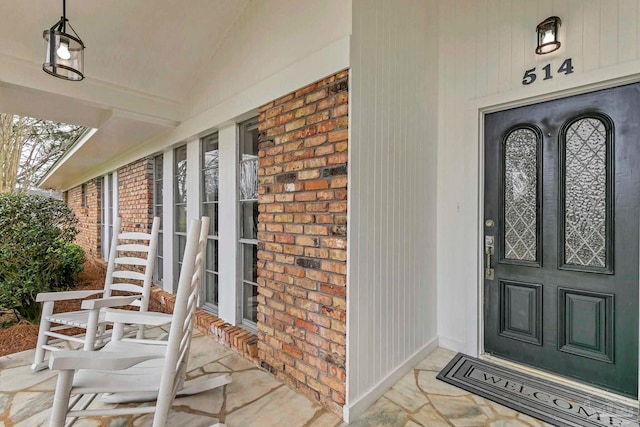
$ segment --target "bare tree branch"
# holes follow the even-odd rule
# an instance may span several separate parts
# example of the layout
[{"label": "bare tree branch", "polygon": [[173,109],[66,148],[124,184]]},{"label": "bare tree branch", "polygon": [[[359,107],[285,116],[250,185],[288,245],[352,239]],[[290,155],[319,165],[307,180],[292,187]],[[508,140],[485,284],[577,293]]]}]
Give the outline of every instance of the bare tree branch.
[{"label": "bare tree branch", "polygon": [[0,193],[4,192],[25,191],[35,186],[53,164],[86,129],[81,126],[77,126],[26,117],[22,117],[9,114],[0,114]]}]

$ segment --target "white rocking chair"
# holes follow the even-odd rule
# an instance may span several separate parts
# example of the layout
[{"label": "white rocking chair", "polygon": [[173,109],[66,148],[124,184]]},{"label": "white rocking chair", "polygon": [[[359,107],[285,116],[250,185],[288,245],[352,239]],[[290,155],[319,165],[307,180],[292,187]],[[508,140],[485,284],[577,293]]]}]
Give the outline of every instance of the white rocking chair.
[{"label": "white rocking chair", "polygon": [[[109,260],[103,290],[70,291],[41,293],[37,295],[36,301],[43,303],[39,332],[32,370],[37,371],[47,367],[47,363],[44,359],[46,350],[56,351],[61,349],[53,345],[64,340],[81,344],[84,350],[94,350],[105,344],[111,338],[111,331],[106,328],[105,311],[107,307],[137,306],[139,311],[147,311],[149,302],[160,224],[160,219],[156,217],[153,221],[151,233],[135,232],[121,233],[121,218],[116,218],[114,222],[114,233],[110,248]],[[64,313],[53,313],[55,301],[82,299],[102,293],[102,298],[84,300],[81,306],[82,310]],[[84,336],[71,336],[60,332],[72,328],[86,329]],[[112,291],[122,291],[134,294],[130,296],[112,296]],[[140,326],[137,330],[139,339],[145,330]],[[137,267],[144,267],[144,272],[132,271]],[[114,279],[121,281],[125,280],[133,283],[114,283]]]},{"label": "white rocking chair", "polygon": [[[187,364],[198,299],[206,248],[209,219],[205,217],[202,221],[194,220],[190,223],[173,315],[158,313],[140,313],[111,309],[107,310],[106,319],[115,324],[112,340],[101,350],[92,352],[78,351],[61,351],[52,353],[49,365],[51,369],[59,370],[50,423],[50,427],[62,427],[67,418],[71,418],[68,427],[80,416],[114,416],[128,414],[154,413],[153,427],[165,426],[173,400],[177,396],[197,393],[224,385],[231,381],[229,374],[203,380],[198,379],[185,383]],[[167,341],[121,338],[122,324],[132,322],[153,325],[165,324],[168,315],[172,321]],[[87,409],[98,393],[105,393],[100,401],[108,403],[124,403],[156,400],[155,406],[102,407],[98,409]]]}]

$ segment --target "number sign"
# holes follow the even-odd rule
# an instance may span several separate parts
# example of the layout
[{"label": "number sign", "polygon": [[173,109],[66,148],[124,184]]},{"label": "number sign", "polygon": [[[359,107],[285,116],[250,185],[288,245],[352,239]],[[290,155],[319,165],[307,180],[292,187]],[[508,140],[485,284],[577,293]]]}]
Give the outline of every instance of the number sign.
[{"label": "number sign", "polygon": [[[522,82],[523,85],[529,85],[533,83],[537,80],[537,68],[535,67],[525,71]],[[572,59],[568,58],[561,65],[556,72],[556,74],[563,74],[567,75],[574,72],[574,68],[572,64]],[[550,63],[541,68],[544,73],[543,80],[548,80],[554,78],[552,70]]]}]

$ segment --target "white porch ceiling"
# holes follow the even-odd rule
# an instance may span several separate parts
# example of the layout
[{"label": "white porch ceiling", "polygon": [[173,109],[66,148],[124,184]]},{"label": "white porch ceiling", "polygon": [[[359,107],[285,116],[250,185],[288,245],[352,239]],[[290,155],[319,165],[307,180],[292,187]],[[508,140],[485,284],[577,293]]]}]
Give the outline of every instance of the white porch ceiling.
[{"label": "white porch ceiling", "polygon": [[155,137],[178,125],[183,119],[183,104],[202,75],[202,70],[212,59],[218,47],[246,7],[250,0],[67,0],[67,18],[85,43],[85,80],[81,82],[68,82],[46,75],[41,68],[44,57],[42,33],[56,22],[62,14],[62,0],[1,0],[0,6],[0,112],[24,115],[93,127],[99,129],[75,154],[49,175],[45,183],[46,187],[55,187],[80,179],[96,165],[115,159],[128,147]]},{"label": "white porch ceiling", "polygon": [[[85,59],[85,75],[92,81],[175,102],[179,102],[185,98],[200,70],[210,61],[217,47],[245,7],[249,0],[67,0],[67,18],[86,44]],[[44,57],[42,31],[52,26],[62,14],[62,0],[3,0],[0,7],[0,55],[41,68]]]}]

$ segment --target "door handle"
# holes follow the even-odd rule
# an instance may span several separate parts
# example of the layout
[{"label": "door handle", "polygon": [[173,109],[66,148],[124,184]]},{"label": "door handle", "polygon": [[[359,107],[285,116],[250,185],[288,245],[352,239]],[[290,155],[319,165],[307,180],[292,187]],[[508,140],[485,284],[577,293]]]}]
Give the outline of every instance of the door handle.
[{"label": "door handle", "polygon": [[492,267],[492,257],[494,254],[495,243],[494,236],[490,236],[486,235],[485,238],[485,249],[484,247],[485,255],[485,279],[490,280],[494,280],[494,270]]}]

